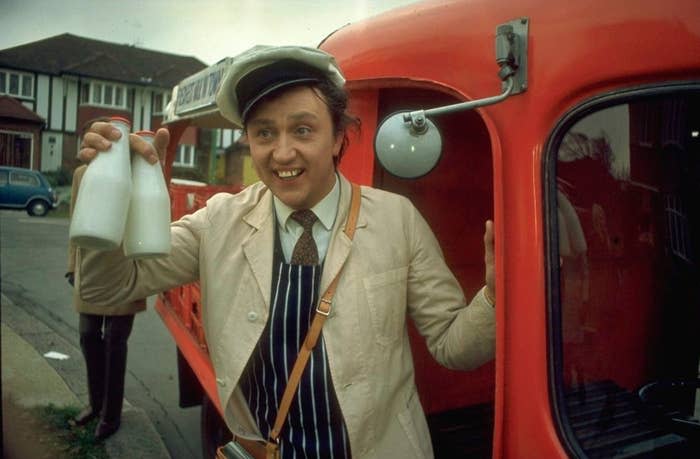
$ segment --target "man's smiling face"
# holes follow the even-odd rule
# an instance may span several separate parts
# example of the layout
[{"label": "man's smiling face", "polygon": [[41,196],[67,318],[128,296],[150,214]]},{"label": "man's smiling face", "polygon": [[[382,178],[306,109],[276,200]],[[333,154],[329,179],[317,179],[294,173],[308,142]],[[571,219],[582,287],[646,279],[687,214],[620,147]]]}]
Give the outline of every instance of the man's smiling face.
[{"label": "man's smiling face", "polygon": [[246,122],[246,132],[254,165],[260,178],[280,200],[293,209],[304,209],[313,207],[331,190],[335,182],[335,172],[334,159],[338,154],[342,141],[342,134],[336,134],[328,108],[317,90],[307,86],[295,86],[288,89],[284,89],[254,107]]}]

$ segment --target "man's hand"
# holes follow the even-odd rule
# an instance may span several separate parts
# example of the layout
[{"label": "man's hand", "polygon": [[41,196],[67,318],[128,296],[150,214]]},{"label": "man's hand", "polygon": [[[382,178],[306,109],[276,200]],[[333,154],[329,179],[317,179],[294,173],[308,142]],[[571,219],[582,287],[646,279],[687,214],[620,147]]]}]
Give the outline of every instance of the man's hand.
[{"label": "man's hand", "polygon": [[[98,153],[109,151],[112,142],[118,140],[121,136],[121,132],[108,122],[99,121],[92,124],[83,137],[79,152],[77,156],[81,161],[88,163],[94,159]],[[165,158],[167,146],[169,142],[169,132],[166,128],[161,128],[156,132],[153,145],[143,139],[137,135],[133,134],[129,134],[130,152],[143,156],[150,164],[154,164],[161,159]]]},{"label": "man's hand", "polygon": [[495,278],[494,245],[493,222],[492,220],[487,220],[485,224],[484,243],[484,249],[485,257],[484,255],[485,269],[485,288],[484,293],[487,299],[491,304],[495,304]]}]

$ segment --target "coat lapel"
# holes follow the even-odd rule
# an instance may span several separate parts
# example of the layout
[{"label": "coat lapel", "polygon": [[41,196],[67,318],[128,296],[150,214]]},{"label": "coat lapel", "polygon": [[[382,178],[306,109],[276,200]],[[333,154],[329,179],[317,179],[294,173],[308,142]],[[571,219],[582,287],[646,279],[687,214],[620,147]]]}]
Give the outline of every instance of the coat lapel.
[{"label": "coat lapel", "polygon": [[[342,174],[338,174],[340,178],[341,192],[338,211],[324,265],[320,288],[320,294],[323,294],[332,280],[334,279],[342,267],[350,253],[352,245],[352,242],[343,231],[348,216],[351,196],[351,184]],[[360,210],[360,215],[356,227],[358,229],[366,226],[366,222]]]},{"label": "coat lapel", "polygon": [[259,203],[242,219],[253,228],[251,235],[244,241],[242,245],[245,256],[256,280],[267,307],[270,303],[274,238],[274,225],[275,221],[272,200],[272,194],[268,189]]},{"label": "coat lapel", "polygon": [[[267,307],[270,303],[275,223],[272,193],[268,190],[257,205],[244,217],[244,221],[254,229],[251,234],[242,244],[245,257],[255,277]],[[338,273],[351,251],[352,243],[343,231],[349,211],[351,192],[351,186],[349,181],[340,174],[341,193],[338,212],[325,261],[320,288],[323,293]],[[363,228],[367,224],[361,211],[356,228]]]}]

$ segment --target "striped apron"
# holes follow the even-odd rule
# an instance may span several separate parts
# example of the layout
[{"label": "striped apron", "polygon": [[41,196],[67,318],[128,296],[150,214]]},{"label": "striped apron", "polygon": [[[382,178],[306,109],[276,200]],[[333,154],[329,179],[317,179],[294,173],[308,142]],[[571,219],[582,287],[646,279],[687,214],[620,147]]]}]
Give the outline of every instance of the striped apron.
[{"label": "striped apron", "polygon": [[[278,406],[299,350],[312,320],[319,294],[318,289],[323,266],[304,266],[285,263],[278,241],[275,248],[270,318],[243,375],[241,386],[249,407],[264,438],[267,438],[274,422]],[[331,379],[323,336],[322,334],[309,359],[280,435],[281,458],[350,458],[350,447],[345,426]]]}]

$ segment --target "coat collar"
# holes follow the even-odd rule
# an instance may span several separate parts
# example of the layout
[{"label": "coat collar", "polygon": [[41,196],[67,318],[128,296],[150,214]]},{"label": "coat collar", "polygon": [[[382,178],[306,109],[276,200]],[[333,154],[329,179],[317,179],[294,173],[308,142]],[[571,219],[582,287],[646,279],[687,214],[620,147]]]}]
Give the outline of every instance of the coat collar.
[{"label": "coat collar", "polygon": [[[242,243],[243,251],[260,289],[266,305],[270,305],[272,268],[275,231],[275,222],[272,192],[268,188],[263,194],[261,199],[243,219],[252,229],[251,233]],[[350,253],[352,243],[343,231],[348,216],[351,193],[351,183],[340,173],[340,196],[338,212],[325,261],[320,288],[323,293],[340,270]],[[367,224],[361,211],[356,228],[363,228]]]}]

